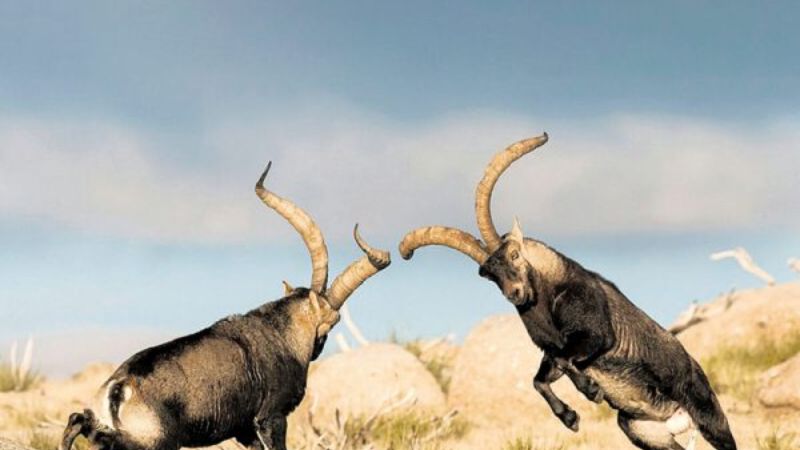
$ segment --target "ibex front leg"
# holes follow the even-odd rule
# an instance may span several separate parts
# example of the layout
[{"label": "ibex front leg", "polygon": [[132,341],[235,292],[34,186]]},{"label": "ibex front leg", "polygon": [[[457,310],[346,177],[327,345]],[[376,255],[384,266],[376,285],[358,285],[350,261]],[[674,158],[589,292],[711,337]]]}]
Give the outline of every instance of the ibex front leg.
[{"label": "ibex front leg", "polygon": [[551,358],[545,355],[542,360],[537,373],[534,378],[533,383],[534,387],[546,401],[553,412],[562,422],[565,426],[573,431],[577,432],[579,428],[579,415],[559,398],[555,394],[552,390],[550,384],[562,377],[564,373],[555,363]]},{"label": "ibex front leg", "polygon": [[286,450],[286,438],[287,420],[285,416],[281,415],[275,415],[262,418],[257,417],[254,422],[256,434],[263,450]]},{"label": "ibex front leg", "polygon": [[598,403],[602,402],[604,395],[600,387],[597,383],[576,367],[573,363],[568,360],[557,358],[553,358],[552,360],[570,379],[578,391],[582,393],[587,399],[593,402]]}]

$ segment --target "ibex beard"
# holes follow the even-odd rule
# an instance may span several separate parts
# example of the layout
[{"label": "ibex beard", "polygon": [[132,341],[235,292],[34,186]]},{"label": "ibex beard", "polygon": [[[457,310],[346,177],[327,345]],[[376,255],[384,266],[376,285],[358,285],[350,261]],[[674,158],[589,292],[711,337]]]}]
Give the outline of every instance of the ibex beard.
[{"label": "ibex beard", "polygon": [[265,189],[263,185],[269,166],[256,184],[256,191],[263,202],[284,217],[301,235],[311,256],[313,270],[310,288],[294,288],[284,282],[285,297],[265,304],[245,314],[229,316],[198,332],[139,352],[123,363],[101,387],[92,408],[70,415],[59,449],[69,450],[79,435],[85,436],[93,450],[176,450],[182,447],[210,446],[232,437],[251,450],[284,450],[286,446],[286,418],[304,397],[309,365],[322,351],[328,333],[339,320],[339,310],[349,296],[367,279],[390,264],[389,253],[372,248],[360,237],[357,225],[353,237],[365,255],[342,272],[327,289],[327,250],[321,233],[310,217],[301,209]]}]

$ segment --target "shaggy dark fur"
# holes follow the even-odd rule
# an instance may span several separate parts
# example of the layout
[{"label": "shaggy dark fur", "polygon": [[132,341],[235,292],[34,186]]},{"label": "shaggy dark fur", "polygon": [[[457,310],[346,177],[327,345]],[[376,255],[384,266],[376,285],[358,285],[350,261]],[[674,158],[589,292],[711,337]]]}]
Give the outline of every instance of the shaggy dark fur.
[{"label": "shaggy dark fur", "polygon": [[[534,379],[534,387],[545,399],[556,416],[570,429],[577,430],[579,418],[576,412],[558,398],[549,387],[551,383],[566,374],[586,397],[597,402],[605,398],[609,405],[619,411],[620,426],[634,444],[644,449],[683,449],[675,440],[658,442],[637,430],[635,423],[645,421],[663,422],[680,407],[688,412],[705,439],[718,450],[736,450],[736,445],[726,419],[703,371],[675,337],[666,331],[625,297],[614,284],[570,259],[554,251],[563,268],[556,276],[545,276],[534,268],[535,262],[519,263],[520,244],[506,236],[501,247],[491,255],[480,268],[480,275],[495,282],[515,305],[531,339],[546,354]],[[523,293],[516,286],[523,280],[527,289]],[[526,239],[526,245],[532,243],[543,244]]]},{"label": "shaggy dark fur", "polygon": [[[309,362],[320,353],[325,340],[307,331],[310,324],[303,312],[307,308],[301,303],[309,301],[309,289],[298,288],[285,298],[264,305],[244,315],[230,316],[201,331],[139,352],[122,364],[103,386],[102,392],[107,393],[107,404],[114,427],[101,423],[95,413],[89,409],[70,417],[61,448],[69,449],[78,433],[87,436],[94,448],[108,450],[175,450],[181,447],[209,446],[233,437],[248,448],[261,449],[260,440],[270,449],[285,449],[286,417],[303,399]],[[142,408],[155,414],[159,432],[157,439],[145,445],[136,436],[119,430],[120,416],[126,408]],[[298,329],[305,329],[305,333],[298,333]],[[301,336],[312,336],[305,340]]]}]

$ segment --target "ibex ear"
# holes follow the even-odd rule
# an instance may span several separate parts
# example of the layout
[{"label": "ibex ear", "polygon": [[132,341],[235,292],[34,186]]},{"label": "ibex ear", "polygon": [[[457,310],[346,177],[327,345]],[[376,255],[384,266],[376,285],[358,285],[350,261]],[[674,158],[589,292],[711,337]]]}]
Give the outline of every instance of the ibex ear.
[{"label": "ibex ear", "polygon": [[524,239],[524,236],[522,231],[521,226],[517,217],[515,217],[511,232],[510,233],[510,237],[514,240],[522,243]]},{"label": "ibex ear", "polygon": [[308,296],[311,307],[316,316],[319,317],[320,312],[321,308],[320,301],[319,297],[315,291],[311,290]]},{"label": "ibex ear", "polygon": [[294,291],[294,287],[290,285],[286,280],[282,281],[282,282],[284,289],[284,296],[288,296]]}]

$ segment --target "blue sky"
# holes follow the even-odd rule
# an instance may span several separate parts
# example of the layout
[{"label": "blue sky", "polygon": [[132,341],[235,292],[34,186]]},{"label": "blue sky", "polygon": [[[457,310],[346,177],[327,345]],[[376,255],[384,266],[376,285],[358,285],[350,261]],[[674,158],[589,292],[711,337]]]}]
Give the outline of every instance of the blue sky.
[{"label": "blue sky", "polygon": [[[394,250],[404,230],[438,222],[474,231],[473,188],[491,154],[511,142],[547,130],[552,138],[545,148],[515,164],[498,185],[494,200],[495,221],[504,230],[518,214],[528,235],[541,238],[615,281],[635,302],[662,323],[668,323],[693,299],[706,299],[731,288],[759,285],[730,262],[711,263],[708,253],[741,245],[781,281],[797,279],[784,262],[800,253],[798,190],[800,183],[800,47],[795,20],[800,10],[795,2],[686,2],[669,3],[409,2],[169,2],[3,2],[0,11],[0,344],[32,335],[39,341],[43,369],[60,374],[95,358],[120,358],[144,343],[195,330],[224,315],[246,310],[279,295],[282,278],[302,286],[310,275],[302,241],[254,197],[251,186],[268,159],[275,162],[269,182],[275,191],[296,201],[318,220],[331,246],[331,277],[359,255],[348,235],[356,220],[371,243]],[[512,311],[494,287],[477,277],[473,262],[446,250],[424,249],[409,263],[399,259],[352,297],[352,313],[371,338],[383,338],[393,330],[406,337],[454,334],[461,339],[485,315]]]}]

